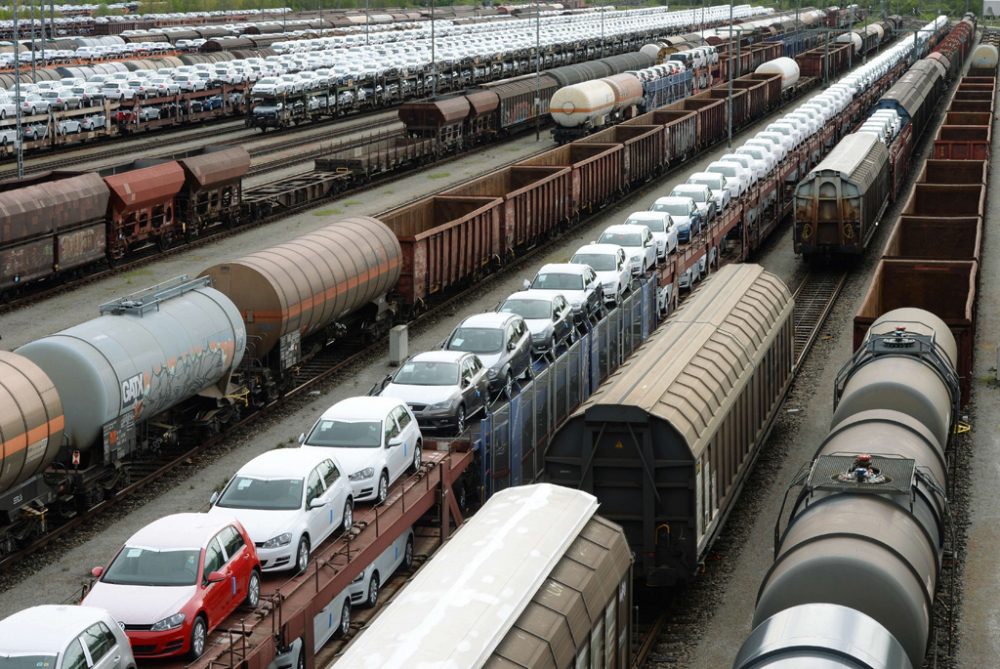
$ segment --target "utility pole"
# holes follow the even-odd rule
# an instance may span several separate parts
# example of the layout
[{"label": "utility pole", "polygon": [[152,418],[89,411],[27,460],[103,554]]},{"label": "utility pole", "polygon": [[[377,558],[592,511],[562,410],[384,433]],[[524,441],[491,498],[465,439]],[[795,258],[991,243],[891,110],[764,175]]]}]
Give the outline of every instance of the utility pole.
[{"label": "utility pole", "polygon": [[[370,26],[370,19],[369,8],[370,2],[369,0],[365,0],[365,42],[367,46],[369,44]],[[322,2],[322,0],[319,1]]]},{"label": "utility pole", "polygon": [[17,176],[19,180],[24,178],[24,170],[22,138],[22,107],[20,73],[20,64],[19,51],[20,47],[19,30],[19,11],[18,0],[14,0],[13,30],[14,38],[14,79],[16,103],[15,116],[15,144],[17,167]]},{"label": "utility pole", "polygon": [[540,93],[540,68],[542,55],[540,49],[540,6],[536,3],[536,62],[535,95],[535,120],[536,142],[540,140],[540,118],[541,114]]},{"label": "utility pole", "polygon": [[35,6],[33,1],[29,0],[30,18],[30,30],[31,60],[31,68],[32,82],[37,83],[36,75],[35,40]]},{"label": "utility pole", "polygon": [[435,54],[435,4],[434,0],[431,0],[431,57],[432,61],[431,66],[433,79],[432,82],[432,99],[436,98],[437,84],[437,66]]}]

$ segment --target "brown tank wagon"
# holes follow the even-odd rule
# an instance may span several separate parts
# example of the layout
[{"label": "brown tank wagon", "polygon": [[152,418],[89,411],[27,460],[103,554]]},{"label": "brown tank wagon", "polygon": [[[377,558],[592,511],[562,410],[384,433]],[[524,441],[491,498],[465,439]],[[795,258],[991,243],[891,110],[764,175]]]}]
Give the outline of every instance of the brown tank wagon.
[{"label": "brown tank wagon", "polygon": [[381,222],[367,217],[353,217],[340,220],[309,234],[241,258],[209,267],[200,275],[212,277],[214,287],[230,298],[239,310],[246,324],[248,345],[253,357],[263,359],[277,347],[282,369],[297,362],[301,354],[301,338],[338,324],[344,317],[362,318],[366,323],[375,324],[386,311],[385,295],[399,279],[402,263],[400,244],[391,230]]}]

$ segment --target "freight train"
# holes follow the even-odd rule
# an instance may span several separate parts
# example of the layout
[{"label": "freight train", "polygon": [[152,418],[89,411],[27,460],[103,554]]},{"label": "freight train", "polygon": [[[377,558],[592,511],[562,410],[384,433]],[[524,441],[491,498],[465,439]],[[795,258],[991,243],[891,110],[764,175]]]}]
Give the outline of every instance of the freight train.
[{"label": "freight train", "polygon": [[909,159],[914,147],[924,132],[948,80],[953,78],[965,61],[974,40],[975,18],[964,17],[931,54],[913,67],[878,103],[878,109],[895,111],[900,123],[889,135],[872,135],[871,130],[863,128],[858,134],[844,138],[839,146],[798,184],[795,195],[794,252],[809,259],[834,255],[856,256],[863,254],[874,234],[885,211],[899,196],[908,173]]},{"label": "freight train", "polygon": [[[639,129],[650,138],[626,151],[624,143],[573,142],[464,185],[381,215],[379,220],[362,217],[340,221],[300,239],[206,269],[201,281],[177,281],[103,306],[100,318],[20,347],[0,378],[13,398],[34,387],[34,404],[8,402],[2,425],[4,443],[14,444],[0,463],[3,477],[0,546],[5,553],[23,544],[56,516],[73,515],[118,489],[128,478],[128,457],[204,432],[211,433],[243,411],[267,403],[285,388],[300,361],[316,348],[342,335],[349,324],[362,333],[386,328],[395,314],[417,311],[438,293],[473,281],[507,258],[506,250],[530,247],[676,162],[724,138],[728,108],[723,98],[706,99],[706,104],[664,110],[670,118]],[[750,75],[733,110],[747,122],[767,112],[781,101],[780,75]],[[788,164],[806,159],[801,151],[788,157]],[[909,48],[885,56],[903,59]],[[32,380],[8,382],[6,376]],[[668,126],[673,140],[664,142]]]},{"label": "freight train", "polygon": [[753,620],[753,629],[733,665],[737,669],[792,663],[797,666],[820,662],[832,667],[922,667],[933,625],[933,602],[949,530],[947,453],[959,406],[958,346],[947,324],[936,315],[918,308],[887,311],[870,326],[861,346],[837,375],[834,412],[829,434],[818,448],[784,528],[776,527],[775,559],[759,590]]}]

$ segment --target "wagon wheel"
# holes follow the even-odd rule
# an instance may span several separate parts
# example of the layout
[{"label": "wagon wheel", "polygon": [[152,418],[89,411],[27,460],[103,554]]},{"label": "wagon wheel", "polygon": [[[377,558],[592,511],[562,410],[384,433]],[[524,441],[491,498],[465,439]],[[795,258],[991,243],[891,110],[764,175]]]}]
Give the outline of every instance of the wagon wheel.
[{"label": "wagon wheel", "polygon": [[171,232],[165,232],[159,236],[156,241],[158,249],[161,251],[165,251],[169,249],[172,245],[173,241],[173,237]]}]

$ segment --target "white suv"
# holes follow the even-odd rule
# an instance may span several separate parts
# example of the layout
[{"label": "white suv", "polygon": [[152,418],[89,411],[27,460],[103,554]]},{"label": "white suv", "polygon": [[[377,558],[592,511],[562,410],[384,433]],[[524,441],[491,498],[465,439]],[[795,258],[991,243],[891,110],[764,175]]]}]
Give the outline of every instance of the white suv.
[{"label": "white suv", "polygon": [[259,455],[241,468],[220,493],[213,493],[209,513],[239,520],[256,545],[262,571],[305,570],[312,550],[333,534],[339,528],[349,531],[353,523],[353,495],[347,475],[330,455],[317,449],[274,449]]},{"label": "white suv", "polygon": [[339,461],[344,467],[352,486],[354,501],[384,502],[388,495],[389,487],[410,468],[418,469],[421,461],[422,436],[416,420],[406,403],[396,398],[366,396],[349,398],[336,403],[324,412],[308,433],[300,436],[303,447],[321,449]]}]

